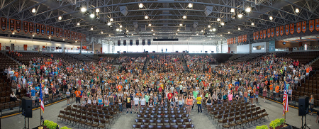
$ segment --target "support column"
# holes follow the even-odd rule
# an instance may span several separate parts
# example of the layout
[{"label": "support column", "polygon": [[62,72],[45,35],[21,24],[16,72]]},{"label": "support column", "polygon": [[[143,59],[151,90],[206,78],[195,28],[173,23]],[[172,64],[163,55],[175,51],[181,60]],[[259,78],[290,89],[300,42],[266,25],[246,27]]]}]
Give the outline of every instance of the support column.
[{"label": "support column", "polygon": [[95,53],[94,48],[94,42],[92,42],[92,47],[93,55]]},{"label": "support column", "polygon": [[82,42],[81,40],[80,47],[80,54],[82,54]]}]

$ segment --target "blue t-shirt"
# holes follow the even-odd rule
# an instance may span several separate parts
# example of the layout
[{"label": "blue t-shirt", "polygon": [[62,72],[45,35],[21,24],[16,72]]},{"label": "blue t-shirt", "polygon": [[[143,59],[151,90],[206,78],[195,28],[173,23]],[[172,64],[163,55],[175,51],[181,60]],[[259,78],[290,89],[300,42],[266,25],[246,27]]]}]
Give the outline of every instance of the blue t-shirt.
[{"label": "blue t-shirt", "polygon": [[40,89],[41,88],[37,86],[36,88],[35,86],[36,91],[39,91]]},{"label": "blue t-shirt", "polygon": [[32,89],[31,92],[31,96],[35,96],[36,90]]}]

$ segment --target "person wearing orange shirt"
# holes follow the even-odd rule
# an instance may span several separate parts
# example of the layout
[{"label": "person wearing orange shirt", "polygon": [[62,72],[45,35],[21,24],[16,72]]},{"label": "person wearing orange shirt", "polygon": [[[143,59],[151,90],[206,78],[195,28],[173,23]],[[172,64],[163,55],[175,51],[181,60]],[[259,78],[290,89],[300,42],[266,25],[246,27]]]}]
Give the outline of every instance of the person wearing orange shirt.
[{"label": "person wearing orange shirt", "polygon": [[279,88],[280,88],[278,84],[275,88],[275,95],[276,99],[279,93]]},{"label": "person wearing orange shirt", "polygon": [[188,98],[186,99],[187,109],[187,113],[190,113],[192,105],[193,105],[193,99],[191,95],[188,95]]},{"label": "person wearing orange shirt", "polygon": [[122,91],[123,86],[122,85],[118,85],[117,89],[118,89],[119,92]]},{"label": "person wearing orange shirt", "polygon": [[306,75],[308,76],[310,71],[310,67],[307,67],[306,70]]},{"label": "person wearing orange shirt", "polygon": [[76,103],[79,103],[80,105],[80,101],[81,91],[79,91],[78,88],[75,92],[76,98]]}]

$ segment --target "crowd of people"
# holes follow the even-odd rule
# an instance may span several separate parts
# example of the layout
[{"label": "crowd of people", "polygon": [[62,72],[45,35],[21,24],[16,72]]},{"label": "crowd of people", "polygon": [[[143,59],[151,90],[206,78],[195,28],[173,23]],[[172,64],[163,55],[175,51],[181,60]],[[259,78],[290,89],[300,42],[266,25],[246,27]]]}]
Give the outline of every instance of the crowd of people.
[{"label": "crowd of people", "polygon": [[[120,57],[114,60],[122,62],[122,67],[114,67],[111,63],[104,61],[112,59],[106,58],[97,62],[69,62],[65,60],[57,58],[35,58],[31,60],[29,65],[10,66],[7,70],[8,76],[12,81],[12,87],[18,95],[21,89],[25,89],[33,100],[37,100],[41,88],[47,102],[50,94],[57,95],[65,94],[69,104],[69,99],[75,97],[77,104],[84,106],[88,104],[103,106],[107,106],[119,104],[121,113],[126,106],[127,113],[138,112],[139,108],[146,106],[148,107],[161,106],[165,103],[169,103],[173,107],[180,107],[186,105],[188,112],[196,105],[199,113],[202,112],[202,104],[210,105],[227,101],[237,101],[242,98],[247,102],[254,104],[259,102],[258,98],[263,98],[267,97],[279,100],[283,93],[284,83],[289,88],[288,93],[291,97],[293,91],[301,79],[305,78],[312,69],[310,65],[297,64],[296,61],[288,58],[278,57],[274,54],[270,54],[248,62],[235,62],[229,61],[216,67],[211,67],[208,63],[216,60],[211,57],[203,56],[194,57],[182,55],[153,55],[149,57],[149,63],[145,72],[137,64],[144,64],[145,58],[140,58]],[[185,60],[182,56],[186,57],[188,68],[194,70],[186,74],[182,64]]]}]

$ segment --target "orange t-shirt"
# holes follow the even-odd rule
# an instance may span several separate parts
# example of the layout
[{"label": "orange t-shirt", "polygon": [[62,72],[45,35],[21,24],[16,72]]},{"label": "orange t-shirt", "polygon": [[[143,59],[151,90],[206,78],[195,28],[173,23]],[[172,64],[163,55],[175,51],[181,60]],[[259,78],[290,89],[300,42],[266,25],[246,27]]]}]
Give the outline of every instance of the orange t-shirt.
[{"label": "orange t-shirt", "polygon": [[269,85],[271,92],[273,89],[273,85]]},{"label": "orange t-shirt", "polygon": [[187,105],[193,105],[193,99],[187,99]]},{"label": "orange t-shirt", "polygon": [[306,73],[309,73],[310,69],[309,67],[307,68],[306,69]]},{"label": "orange t-shirt", "polygon": [[81,92],[77,90],[76,92],[75,90],[75,93],[76,97],[80,97],[81,93]]},{"label": "orange t-shirt", "polygon": [[136,95],[141,97],[143,95],[141,93],[137,93]]},{"label": "orange t-shirt", "polygon": [[279,86],[276,86],[275,91],[277,93],[279,93]]},{"label": "orange t-shirt", "polygon": [[232,84],[229,84],[228,87],[230,90],[232,86]]},{"label": "orange t-shirt", "polygon": [[19,74],[18,73],[18,72],[15,72],[14,74],[17,78]]},{"label": "orange t-shirt", "polygon": [[118,87],[118,91],[121,91],[123,87],[124,86],[120,85]]}]

